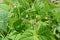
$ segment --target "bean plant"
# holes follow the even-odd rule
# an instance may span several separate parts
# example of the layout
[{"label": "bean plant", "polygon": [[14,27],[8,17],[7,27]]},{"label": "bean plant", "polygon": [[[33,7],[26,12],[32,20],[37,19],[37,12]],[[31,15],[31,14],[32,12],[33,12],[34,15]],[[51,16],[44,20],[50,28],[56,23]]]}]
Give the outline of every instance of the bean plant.
[{"label": "bean plant", "polygon": [[3,2],[0,2],[0,40],[60,40],[60,1],[59,0],[55,1],[49,0],[3,0]]}]

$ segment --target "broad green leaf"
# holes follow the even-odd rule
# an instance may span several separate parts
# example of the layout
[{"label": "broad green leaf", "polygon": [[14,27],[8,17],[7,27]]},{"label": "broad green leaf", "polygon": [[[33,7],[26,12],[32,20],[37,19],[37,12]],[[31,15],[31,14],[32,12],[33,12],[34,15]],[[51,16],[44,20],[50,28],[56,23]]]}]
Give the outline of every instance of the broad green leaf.
[{"label": "broad green leaf", "polygon": [[2,30],[6,32],[7,32],[7,28],[8,18],[8,6],[4,4],[0,4],[0,30]]}]

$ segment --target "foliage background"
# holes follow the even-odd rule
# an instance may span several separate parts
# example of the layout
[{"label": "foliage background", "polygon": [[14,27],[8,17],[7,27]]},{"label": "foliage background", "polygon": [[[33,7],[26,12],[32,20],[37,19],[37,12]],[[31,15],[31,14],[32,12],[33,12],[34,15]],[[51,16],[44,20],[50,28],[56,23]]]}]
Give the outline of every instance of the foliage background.
[{"label": "foliage background", "polygon": [[52,0],[54,1],[48,0],[5,0],[1,3],[0,4],[0,40],[60,40],[60,1],[58,0],[59,1]]}]

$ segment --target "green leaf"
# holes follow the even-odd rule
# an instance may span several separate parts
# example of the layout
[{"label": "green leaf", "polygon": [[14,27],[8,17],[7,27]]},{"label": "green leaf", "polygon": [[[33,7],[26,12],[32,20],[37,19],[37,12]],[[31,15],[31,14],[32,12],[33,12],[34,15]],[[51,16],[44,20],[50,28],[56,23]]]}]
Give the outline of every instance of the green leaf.
[{"label": "green leaf", "polygon": [[0,4],[0,30],[2,30],[6,32],[7,32],[7,28],[8,18],[8,6],[4,4]]}]

